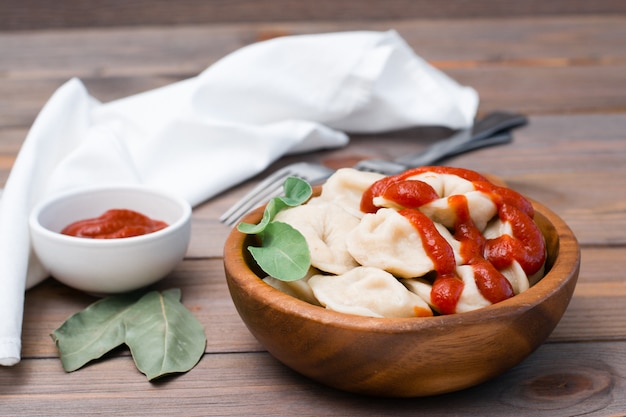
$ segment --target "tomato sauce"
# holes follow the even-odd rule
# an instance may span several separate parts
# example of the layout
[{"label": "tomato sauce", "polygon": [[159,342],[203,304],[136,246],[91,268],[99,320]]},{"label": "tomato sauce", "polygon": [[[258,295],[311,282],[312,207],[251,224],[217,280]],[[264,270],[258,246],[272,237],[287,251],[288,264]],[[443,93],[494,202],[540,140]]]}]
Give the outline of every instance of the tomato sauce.
[{"label": "tomato sauce", "polygon": [[81,220],[73,223],[65,227],[61,232],[62,234],[77,237],[97,239],[106,239],[123,238],[143,235],[161,230],[169,225],[162,221],[152,219],[138,212],[126,209],[112,209],[107,211],[99,217]]},{"label": "tomato sauce", "polygon": [[451,245],[438,233],[432,220],[418,210],[420,206],[440,198],[428,184],[409,178],[427,172],[456,175],[472,183],[475,189],[489,196],[497,208],[497,214],[500,220],[509,224],[513,235],[503,235],[493,239],[486,239],[472,221],[466,197],[460,194],[448,197],[448,204],[456,215],[453,233],[455,239],[461,242],[460,253],[463,264],[472,266],[477,287],[482,295],[493,304],[514,296],[512,285],[500,271],[517,261],[528,276],[536,273],[545,262],[545,243],[541,232],[533,221],[534,211],[531,203],[520,194],[511,189],[495,185],[478,173],[467,169],[436,166],[427,166],[412,169],[395,176],[386,177],[376,182],[363,194],[360,207],[363,212],[373,213],[380,209],[374,203],[375,197],[382,197],[404,208],[398,212],[407,218],[419,233],[425,250],[433,263],[436,274],[431,291],[431,301],[441,314],[453,314],[464,287],[463,281],[456,273],[456,263]]}]

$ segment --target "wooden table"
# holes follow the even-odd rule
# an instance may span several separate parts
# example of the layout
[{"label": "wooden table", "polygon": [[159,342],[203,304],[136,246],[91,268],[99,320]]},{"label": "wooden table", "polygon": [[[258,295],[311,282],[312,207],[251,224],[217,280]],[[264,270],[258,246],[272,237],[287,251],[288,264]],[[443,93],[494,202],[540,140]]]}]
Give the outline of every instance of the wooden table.
[{"label": "wooden table", "polygon": [[126,349],[120,349],[74,373],[65,374],[49,334],[71,315],[95,300],[50,279],[27,292],[23,332],[23,361],[15,367],[0,368],[0,414],[8,416],[105,416],[312,415],[419,415],[626,416],[626,120],[626,14],[561,15],[552,13],[528,17],[519,14],[513,17],[435,19],[406,18],[401,20],[329,20],[281,22],[261,21],[165,26],[59,28],[0,32],[0,184],[4,183],[20,146],[37,113],[55,89],[71,77],[80,77],[94,96],[105,102],[193,76],[221,57],[251,42],[279,35],[358,29],[385,30],[394,27],[421,56],[459,81],[477,89],[481,96],[480,113],[500,109],[527,113],[531,123],[516,132],[514,143],[450,159],[447,164],[493,173],[505,179],[511,187],[549,206],[564,218],[577,235],[582,248],[582,265],[578,286],[566,314],[547,342],[523,363],[498,378],[477,387],[439,397],[415,399],[379,399],[348,394],[321,386],[292,372],[268,355],[243,326],[228,295],[222,264],[222,246],[229,231],[216,218],[267,173],[293,160],[318,160],[334,167],[345,166],[362,157],[391,157],[426,146],[442,135],[441,130],[422,129],[385,135],[352,137],[349,147],[280,160],[265,173],[194,209],[192,242],[187,256],[180,266],[155,288],[181,287],[184,303],[204,325],[208,341],[205,355],[192,371],[150,384],[136,369]]}]

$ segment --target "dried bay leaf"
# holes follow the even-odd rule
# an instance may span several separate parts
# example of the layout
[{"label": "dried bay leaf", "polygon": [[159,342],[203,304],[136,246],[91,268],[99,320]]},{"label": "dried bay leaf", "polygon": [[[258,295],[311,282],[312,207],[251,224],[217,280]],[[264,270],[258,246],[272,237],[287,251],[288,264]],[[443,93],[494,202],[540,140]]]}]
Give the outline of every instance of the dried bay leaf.
[{"label": "dried bay leaf", "polygon": [[146,375],[149,380],[171,373],[187,371],[195,366],[205,351],[206,339],[202,325],[180,302],[180,289],[164,291],[161,295],[155,291],[147,294],[129,309],[125,318],[127,323],[125,342],[129,346],[137,368]]},{"label": "dried bay leaf", "polygon": [[124,343],[125,333],[123,318],[125,313],[139,298],[137,294],[133,293],[103,298],[92,304],[84,310],[72,316],[50,335],[60,351],[62,364],[65,371],[70,372],[80,368],[91,360],[99,358],[116,347]]},{"label": "dried bay leaf", "polygon": [[142,296],[135,293],[111,296],[98,301],[71,317],[50,335],[59,350],[64,369],[68,372],[76,370],[92,360],[97,359],[109,351],[124,343],[129,346],[136,366],[151,380],[164,375],[176,372],[186,372],[197,364],[205,350],[206,340],[203,327],[193,315],[180,303],[181,293],[179,289],[173,289],[162,292],[152,291]]}]

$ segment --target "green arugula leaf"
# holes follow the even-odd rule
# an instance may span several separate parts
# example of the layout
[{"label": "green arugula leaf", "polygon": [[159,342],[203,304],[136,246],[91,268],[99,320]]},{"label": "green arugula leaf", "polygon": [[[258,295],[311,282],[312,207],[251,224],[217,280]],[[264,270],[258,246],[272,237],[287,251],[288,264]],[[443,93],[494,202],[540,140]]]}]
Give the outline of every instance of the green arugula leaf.
[{"label": "green arugula leaf", "polygon": [[285,192],[285,196],[278,198],[291,208],[302,204],[310,198],[312,194],[312,186],[306,181],[296,177],[288,177],[283,185]]},{"label": "green arugula leaf", "polygon": [[258,234],[262,232],[269,223],[273,220],[277,213],[287,207],[294,207],[300,205],[308,200],[312,194],[312,188],[308,182],[296,177],[288,177],[285,181],[283,185],[285,196],[276,197],[269,201],[265,208],[263,216],[260,222],[256,225],[248,223],[242,222],[238,225],[237,229],[241,232],[247,234]]},{"label": "green arugula leaf", "polygon": [[206,340],[203,327],[191,313],[180,303],[181,293],[179,289],[172,289],[162,292],[152,291],[142,296],[138,293],[134,293],[111,296],[101,299],[68,319],[57,329],[51,335],[60,353],[62,364],[66,372],[75,371],[92,360],[100,358],[106,353],[124,343],[129,346],[136,366],[150,380],[171,373],[188,371],[197,364],[205,350]]},{"label": "green arugula leaf", "polygon": [[279,198],[274,198],[268,202],[264,211],[263,216],[260,222],[256,225],[248,223],[242,222],[238,225],[237,229],[241,232],[247,234],[258,234],[264,231],[267,225],[273,220],[277,213],[287,206],[284,201]]},{"label": "green arugula leaf", "polygon": [[310,255],[306,241],[302,234],[286,223],[274,221],[267,225],[265,229],[260,235],[262,246],[258,247],[249,246],[248,249],[257,263],[271,276],[284,281],[292,281],[300,279],[306,275],[310,265]]},{"label": "green arugula leaf", "polygon": [[305,239],[300,232],[287,224],[274,221],[275,216],[282,210],[288,207],[294,207],[304,203],[312,196],[312,187],[308,182],[296,177],[288,177],[283,184],[285,195],[273,198],[266,206],[261,220],[258,224],[240,223],[237,228],[241,232],[247,234],[256,234],[261,238],[262,246],[258,247],[249,246],[248,249],[261,269],[272,277],[285,281],[291,281],[303,278],[310,267],[310,253]]}]

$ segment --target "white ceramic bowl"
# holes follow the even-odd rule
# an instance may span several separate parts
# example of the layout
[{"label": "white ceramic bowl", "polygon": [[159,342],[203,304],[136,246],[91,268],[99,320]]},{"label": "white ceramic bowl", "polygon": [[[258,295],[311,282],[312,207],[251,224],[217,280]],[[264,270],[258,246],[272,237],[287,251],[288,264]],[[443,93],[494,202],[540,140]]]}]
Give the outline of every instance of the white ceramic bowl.
[{"label": "white ceramic bowl", "polygon": [[[141,186],[104,186],[70,191],[40,203],[32,211],[29,221],[33,249],[41,262],[54,278],[67,285],[86,292],[98,294],[120,293],[137,289],[156,282],[171,272],[184,257],[190,240],[191,222],[191,206],[183,199]],[[94,239],[69,236],[59,233],[64,227],[76,221],[101,216],[105,211],[116,208],[134,210],[151,218],[164,221],[169,225],[165,228],[145,235],[113,239]]]}]

